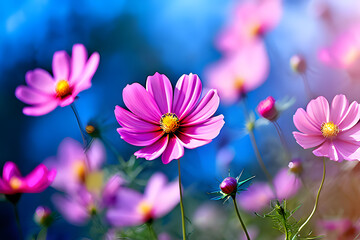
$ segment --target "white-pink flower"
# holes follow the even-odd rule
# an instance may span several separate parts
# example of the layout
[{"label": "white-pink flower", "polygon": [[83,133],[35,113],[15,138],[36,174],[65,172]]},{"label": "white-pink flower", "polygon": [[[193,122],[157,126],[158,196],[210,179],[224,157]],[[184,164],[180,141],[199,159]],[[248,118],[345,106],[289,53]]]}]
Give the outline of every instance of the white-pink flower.
[{"label": "white-pink flower", "polygon": [[358,124],[360,117],[360,109],[359,104],[355,101],[350,104],[344,95],[335,95],[330,108],[328,101],[325,98],[321,96],[315,99],[311,100],[307,106],[306,111],[300,107],[296,112],[293,118],[295,126],[301,132],[293,132],[294,137],[299,145],[306,149],[311,148],[317,148],[312,152],[317,156],[324,156],[336,161],[349,160],[356,160],[360,159],[360,125]]}]

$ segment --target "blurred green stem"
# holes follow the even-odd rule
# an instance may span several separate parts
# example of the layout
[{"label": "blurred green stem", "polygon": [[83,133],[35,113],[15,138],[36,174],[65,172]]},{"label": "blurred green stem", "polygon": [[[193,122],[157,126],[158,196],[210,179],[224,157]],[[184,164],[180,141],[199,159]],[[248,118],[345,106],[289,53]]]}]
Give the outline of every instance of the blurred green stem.
[{"label": "blurred green stem", "polygon": [[153,228],[153,226],[151,222],[150,223],[146,223],[147,227],[148,225],[149,233],[152,239],[157,240],[158,239],[156,234]]},{"label": "blurred green stem", "polygon": [[86,141],[82,126],[82,125],[78,112],[74,103],[72,103],[71,106],[72,109],[76,118],[77,122],[81,135],[83,142],[84,148],[85,148],[87,144]]},{"label": "blurred green stem", "polygon": [[250,240],[250,237],[248,233],[245,225],[242,219],[238,210],[238,209],[235,196],[232,196],[233,201],[234,205],[235,211],[240,222],[244,232],[245,232],[247,239]]},{"label": "blurred green stem", "polygon": [[22,228],[21,227],[19,213],[17,204],[13,204],[15,212],[15,216],[17,224],[19,231],[20,239],[24,239],[23,234]]},{"label": "blurred green stem", "polygon": [[277,121],[273,121],[273,123],[279,136],[281,142],[285,151],[287,160],[290,161],[291,161],[291,154],[289,148],[287,144],[282,130],[280,126]]},{"label": "blurred green stem", "polygon": [[182,228],[183,240],[186,240],[186,236],[185,221],[184,211],[182,195],[181,178],[180,163],[180,159],[176,160],[178,161],[178,165],[179,179],[179,183],[180,199],[181,214],[182,220]]}]

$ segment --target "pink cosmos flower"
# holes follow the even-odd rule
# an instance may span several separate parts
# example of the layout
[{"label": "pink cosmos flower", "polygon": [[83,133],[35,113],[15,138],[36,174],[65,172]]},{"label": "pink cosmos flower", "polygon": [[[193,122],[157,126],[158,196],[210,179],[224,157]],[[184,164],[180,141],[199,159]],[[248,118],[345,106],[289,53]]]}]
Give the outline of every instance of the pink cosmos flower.
[{"label": "pink cosmos flower", "polygon": [[336,161],[360,159],[360,125],[357,124],[360,118],[360,109],[359,104],[355,101],[350,104],[344,95],[336,95],[333,100],[330,108],[327,100],[321,96],[315,99],[311,100],[307,106],[306,111],[300,107],[296,112],[293,118],[295,126],[301,132],[293,132],[294,137],[299,145],[306,149],[315,147],[316,149],[312,152],[317,156],[324,156]]},{"label": "pink cosmos flower", "polygon": [[348,219],[332,219],[330,220],[326,220],[320,221],[319,225],[325,230],[326,230],[326,236],[332,239],[341,240],[351,240],[356,239],[360,230],[360,222],[354,223]]},{"label": "pink cosmos flower", "polygon": [[264,44],[260,41],[256,41],[231,55],[226,57],[208,68],[206,72],[210,87],[217,89],[223,102],[226,104],[233,104],[241,98],[245,94],[257,88],[264,83],[268,75],[269,69],[269,61]]},{"label": "pink cosmos flower", "polygon": [[106,158],[106,151],[103,145],[100,140],[94,140],[87,152],[85,153],[82,144],[75,140],[70,138],[65,138],[59,146],[57,157],[52,157],[46,160],[46,164],[57,169],[57,175],[52,186],[53,187],[59,190],[69,192],[78,190],[79,185],[84,185],[87,177],[91,172],[99,171],[102,164],[103,164]]},{"label": "pink cosmos flower", "polygon": [[3,168],[3,172],[2,179],[0,179],[0,193],[8,195],[19,193],[38,193],[43,191],[53,182],[56,175],[56,169],[49,170],[45,165],[41,164],[37,166],[34,170],[25,177],[22,177],[18,168],[15,163],[11,162],[6,162]]},{"label": "pink cosmos flower", "polygon": [[173,92],[171,84],[168,78],[164,75],[157,73],[147,78],[146,89],[137,83],[126,86],[123,91],[123,100],[130,112],[118,106],[115,109],[115,115],[118,122],[121,126],[117,130],[123,140],[135,146],[146,146],[133,154],[138,157],[142,157],[148,160],[152,160],[162,155],[162,162],[166,164],[175,159],[181,158],[184,153],[184,147],[191,149],[210,143],[212,139],[216,137],[224,124],[223,115],[212,117],[219,105],[219,98],[216,90],[211,90],[199,101],[202,89],[202,85],[198,76],[193,74],[187,75],[183,75],[178,81]]},{"label": "pink cosmos flower", "polygon": [[319,50],[318,54],[318,58],[325,64],[335,68],[344,69],[349,72],[350,76],[360,76],[359,66],[360,62],[360,35],[359,24],[358,24],[348,29],[336,38],[332,45],[328,47]]},{"label": "pink cosmos flower", "polygon": [[27,104],[32,105],[32,106],[23,108],[23,112],[25,115],[36,116],[45,115],[53,110],[58,106],[64,107],[74,102],[76,96],[82,91],[91,87],[91,80],[98,67],[99,61],[99,55],[97,52],[93,53],[87,61],[87,52],[83,44],[74,44],[71,59],[65,51],[56,51],[53,56],[52,68],[54,77],[52,76],[46,71],[40,68],[26,72],[25,80],[29,86],[20,86],[16,88],[15,94],[17,98]]},{"label": "pink cosmos flower", "polygon": [[114,207],[109,209],[107,213],[107,218],[110,224],[114,226],[136,226],[145,223],[150,220],[162,217],[170,211],[179,203],[180,199],[177,180],[168,184],[165,174],[159,173],[155,173],[149,180],[143,195],[131,189],[122,188],[118,193],[117,198],[117,202]]},{"label": "pink cosmos flower", "polygon": [[249,1],[241,2],[236,8],[235,13],[230,23],[219,36],[216,42],[216,44],[220,50],[231,53],[247,44],[260,39],[268,32],[277,26],[282,16],[282,5],[281,0],[261,0],[257,1]]}]

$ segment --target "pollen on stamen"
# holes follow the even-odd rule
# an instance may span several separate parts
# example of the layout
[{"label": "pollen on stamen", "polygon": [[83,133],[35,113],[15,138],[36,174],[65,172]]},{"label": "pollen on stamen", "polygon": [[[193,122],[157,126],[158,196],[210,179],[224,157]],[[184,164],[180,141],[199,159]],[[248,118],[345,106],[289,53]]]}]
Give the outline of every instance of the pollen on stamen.
[{"label": "pollen on stamen", "polygon": [[331,121],[331,122],[324,123],[321,125],[321,129],[322,135],[326,138],[332,138],[337,136],[337,135],[340,131],[337,125],[335,124]]},{"label": "pollen on stamen", "polygon": [[71,94],[71,89],[69,84],[68,81],[64,80],[60,80],[56,85],[56,86],[55,90],[58,97],[60,98],[64,98]]},{"label": "pollen on stamen", "polygon": [[165,114],[161,117],[160,124],[161,129],[166,133],[172,133],[176,132],[176,131],[179,127],[180,126],[178,117],[173,113],[168,113],[166,114]]}]

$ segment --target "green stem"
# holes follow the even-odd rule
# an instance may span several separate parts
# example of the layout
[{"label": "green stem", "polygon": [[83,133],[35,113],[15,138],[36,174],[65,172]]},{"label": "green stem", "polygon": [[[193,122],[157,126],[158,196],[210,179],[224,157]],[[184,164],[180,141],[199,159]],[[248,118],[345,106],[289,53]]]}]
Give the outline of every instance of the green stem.
[{"label": "green stem", "polygon": [[111,150],[118,160],[120,162],[121,166],[124,166],[125,162],[123,158],[113,145],[104,137],[102,137],[100,138],[107,147]]},{"label": "green stem", "polygon": [[309,85],[309,82],[306,74],[304,73],[300,75],[302,76],[301,77],[303,81],[305,89],[305,91],[309,99],[312,99],[313,97],[313,95]]},{"label": "green stem", "polygon": [[323,159],[323,173],[321,183],[319,188],[317,194],[315,201],[314,207],[311,213],[304,223],[302,224],[297,232],[294,237],[296,237],[305,226],[310,220],[313,216],[317,208],[320,194],[321,191],[325,180],[326,171],[325,160],[325,156]]},{"label": "green stem", "polygon": [[82,128],[82,125],[78,112],[74,103],[72,103],[71,106],[72,109],[76,118],[77,122],[81,135],[83,142],[84,147],[86,147],[87,143],[86,142],[85,136]]},{"label": "green stem", "polygon": [[182,222],[182,228],[183,240],[186,240],[186,234],[185,223],[185,219],[183,203],[182,195],[181,178],[180,163],[180,159],[176,160],[178,161],[178,165],[179,179],[179,183],[180,199],[181,214],[182,220],[181,218]]},{"label": "green stem", "polygon": [[37,240],[46,240],[47,236],[47,228],[45,227],[41,229],[37,237]]},{"label": "green stem", "polygon": [[153,228],[152,223],[148,223],[146,224],[148,227],[149,233],[152,239],[157,240],[158,238]]},{"label": "green stem", "polygon": [[15,216],[17,224],[19,231],[20,239],[24,239],[23,234],[22,228],[21,227],[19,213],[18,208],[16,204],[13,204],[15,212]]},{"label": "green stem", "polygon": [[235,196],[232,196],[232,197],[234,204],[235,211],[240,222],[244,232],[245,232],[247,239],[250,240],[250,237],[248,233],[245,225],[242,219],[238,210],[237,204],[236,201]]}]

